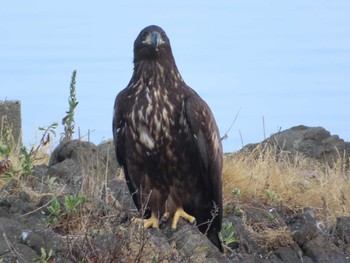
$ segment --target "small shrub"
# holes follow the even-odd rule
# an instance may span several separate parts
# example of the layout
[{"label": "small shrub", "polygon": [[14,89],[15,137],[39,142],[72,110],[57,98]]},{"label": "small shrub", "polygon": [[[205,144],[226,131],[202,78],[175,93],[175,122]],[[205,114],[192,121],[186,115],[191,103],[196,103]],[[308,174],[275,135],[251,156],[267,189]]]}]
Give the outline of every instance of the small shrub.
[{"label": "small shrub", "polygon": [[59,223],[59,225],[63,225],[73,219],[76,217],[79,217],[79,213],[82,212],[83,205],[87,202],[88,198],[84,195],[65,195],[64,198],[64,206],[62,207],[57,198],[53,197],[50,204],[47,208],[50,214],[48,216],[46,220],[47,224],[51,226],[56,227]]},{"label": "small shrub", "polygon": [[50,214],[46,220],[46,221],[48,225],[52,225],[58,222],[60,219],[62,213],[61,208],[61,206],[57,198],[55,196],[51,201],[50,205],[47,208]]},{"label": "small shrub", "polygon": [[73,213],[80,212],[82,207],[85,203],[87,201],[87,197],[84,195],[67,195],[69,196],[65,196],[65,210],[66,210],[64,214],[66,215],[70,215]]},{"label": "small shrub", "polygon": [[279,198],[275,191],[270,189],[266,189],[265,192],[265,194],[268,200],[271,204],[275,204],[279,199]]},{"label": "small shrub", "polygon": [[242,193],[240,189],[236,187],[235,186],[232,190],[232,194],[238,199],[241,197]]},{"label": "small shrub", "polygon": [[235,235],[235,230],[233,225],[232,222],[223,222],[222,227],[220,234],[221,238],[223,243],[226,248],[230,249],[230,244],[238,242],[238,241]]}]

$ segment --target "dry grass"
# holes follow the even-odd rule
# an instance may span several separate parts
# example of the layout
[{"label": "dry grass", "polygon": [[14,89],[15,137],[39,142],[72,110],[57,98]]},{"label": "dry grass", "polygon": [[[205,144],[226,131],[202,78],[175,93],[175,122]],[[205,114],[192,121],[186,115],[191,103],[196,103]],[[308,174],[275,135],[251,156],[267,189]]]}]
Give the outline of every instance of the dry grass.
[{"label": "dry grass", "polygon": [[[30,191],[26,186],[29,172],[36,165],[48,164],[50,158],[51,146],[49,141],[45,143],[41,143],[36,146],[33,145],[29,150],[21,145],[20,143],[15,143],[12,137],[8,139],[4,135],[4,131],[0,129],[0,148],[3,150],[0,154],[0,187],[6,185],[10,180],[14,180],[18,182],[19,190],[20,192],[22,187],[23,188]],[[27,153],[27,159],[23,151],[24,148]],[[1,165],[3,162],[6,166]],[[11,133],[10,129],[7,133]],[[37,192],[32,194],[37,195]]]},{"label": "dry grass", "polygon": [[[247,200],[253,197],[263,200],[268,203],[276,202],[292,210],[296,210],[307,207],[314,210],[319,220],[323,220],[327,224],[333,223],[337,217],[341,216],[348,215],[350,211],[350,201],[348,197],[350,192],[350,185],[349,178],[345,170],[345,160],[341,159],[330,168],[323,164],[298,156],[292,158],[286,153],[279,153],[277,156],[277,151],[272,148],[263,149],[259,145],[252,153],[242,153],[226,156],[224,161],[223,174],[223,182],[224,204],[231,203],[237,201],[232,193],[232,189],[239,188],[242,194],[238,201],[243,203]],[[273,193],[278,200],[272,200],[267,193]]]},{"label": "dry grass", "polygon": [[[287,152],[278,152],[273,148],[263,148],[259,146],[254,150],[225,156],[223,171],[223,196],[224,206],[231,205],[244,209],[254,207],[265,210],[269,207],[281,206],[290,211],[296,211],[302,208],[310,208],[316,213],[317,219],[322,221],[325,226],[329,226],[333,224],[338,216],[350,215],[350,202],[349,198],[350,188],[349,175],[345,167],[346,160],[341,158],[331,168],[314,160],[306,159],[299,155],[292,157]],[[97,234],[114,234],[118,242],[118,246],[111,248],[108,257],[112,261],[122,255],[136,262],[155,262],[155,257],[160,262],[171,262],[170,258],[179,258],[176,251],[164,252],[152,242],[151,237],[147,231],[139,231],[135,225],[120,227],[119,219],[123,211],[123,204],[119,204],[108,189],[108,181],[121,175],[108,175],[108,164],[101,164],[97,155],[92,159],[86,159],[82,154],[80,162],[82,167],[83,181],[81,193],[89,197],[89,201],[80,212],[65,218],[55,225],[65,237],[72,237],[70,245],[81,248],[81,254],[85,251],[94,252],[97,246],[88,242],[88,237]],[[252,220],[248,221],[243,213],[243,221],[252,238],[259,244],[263,245],[268,249],[272,249],[293,244],[292,233],[280,219],[270,218],[268,212],[265,220],[256,221]],[[28,188],[28,178],[23,176],[23,159],[18,145],[10,145],[11,151],[6,155],[1,156],[0,161],[8,159],[11,165],[8,169],[13,175],[0,174],[0,188],[11,179],[17,180],[20,188],[34,197],[41,196]],[[31,151],[31,165],[47,164],[49,160],[50,143],[41,140],[38,147]],[[93,262],[97,259],[103,259],[103,255],[87,255],[86,262]],[[100,202],[101,197],[109,208],[105,211]],[[0,145],[9,144],[2,136],[0,140]],[[239,189],[239,195],[234,196],[232,189]],[[251,200],[258,200],[260,207],[255,205]],[[56,196],[62,194],[58,192]]]},{"label": "dry grass", "polygon": [[264,247],[269,250],[273,250],[278,248],[281,247],[286,247],[291,246],[294,242],[292,235],[292,234],[289,228],[285,226],[286,227],[279,227],[274,229],[270,228],[264,229],[263,231],[259,232],[253,231],[251,230],[250,232],[253,238],[257,243],[263,247]]}]

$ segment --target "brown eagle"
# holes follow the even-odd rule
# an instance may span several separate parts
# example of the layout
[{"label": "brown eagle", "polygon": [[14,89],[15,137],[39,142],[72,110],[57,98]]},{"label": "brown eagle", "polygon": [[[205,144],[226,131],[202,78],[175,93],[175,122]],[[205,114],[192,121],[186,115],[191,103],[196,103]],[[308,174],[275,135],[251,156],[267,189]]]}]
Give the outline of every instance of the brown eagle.
[{"label": "brown eagle", "polygon": [[144,227],[159,227],[160,222],[173,218],[171,226],[175,230],[180,217],[192,223],[196,222],[200,231],[206,234],[211,241],[222,251],[222,247],[218,234],[221,230],[222,216],[222,184],[221,180],[222,164],[222,147],[219,132],[213,115],[208,106],[193,89],[186,85],[177,68],[172,52],[169,39],[162,28],[152,25],[143,29],[134,42],[134,71],[128,86],[117,95],[114,106],[113,131],[117,160],[124,169],[126,181],[136,207],[143,212],[143,220]]}]

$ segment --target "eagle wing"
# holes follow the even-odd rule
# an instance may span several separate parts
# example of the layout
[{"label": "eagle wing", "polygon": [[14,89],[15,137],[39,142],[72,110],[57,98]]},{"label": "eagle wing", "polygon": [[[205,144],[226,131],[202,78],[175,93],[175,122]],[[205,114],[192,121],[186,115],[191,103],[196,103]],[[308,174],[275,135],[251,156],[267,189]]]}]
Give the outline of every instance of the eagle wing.
[{"label": "eagle wing", "polygon": [[214,219],[213,226],[217,231],[220,231],[222,218],[222,192],[221,188],[222,156],[222,147],[219,132],[213,115],[207,104],[196,93],[185,101],[185,117],[189,126],[190,131],[194,139],[200,157],[200,161],[202,168],[202,179],[205,183],[208,190],[209,197],[216,205],[219,209],[217,217]]},{"label": "eagle wing", "polygon": [[126,158],[126,150],[127,148],[125,136],[125,126],[126,124],[123,112],[124,105],[121,103],[125,102],[125,94],[126,90],[122,90],[116,98],[114,107],[113,126],[113,135],[115,146],[116,155],[119,165],[123,167],[125,179],[130,192],[132,195],[133,201],[139,211],[141,209],[141,205],[138,200],[136,193],[137,189],[134,183],[134,179],[129,176]]}]

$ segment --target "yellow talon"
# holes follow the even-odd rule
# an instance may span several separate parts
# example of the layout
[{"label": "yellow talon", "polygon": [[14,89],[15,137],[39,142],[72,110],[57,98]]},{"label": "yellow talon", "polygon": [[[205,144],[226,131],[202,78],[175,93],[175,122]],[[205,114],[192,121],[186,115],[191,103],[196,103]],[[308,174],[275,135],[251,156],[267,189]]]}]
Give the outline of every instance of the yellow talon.
[{"label": "yellow talon", "polygon": [[144,228],[159,228],[159,221],[157,216],[153,213],[152,213],[150,218],[148,219],[133,218],[132,221],[132,222],[136,223],[140,222],[144,222],[143,223]]},{"label": "yellow talon", "polygon": [[186,213],[183,209],[184,208],[178,208],[175,213],[173,219],[173,221],[171,227],[176,230],[178,222],[180,218],[181,217],[190,222],[191,224],[195,222],[196,218]]}]

